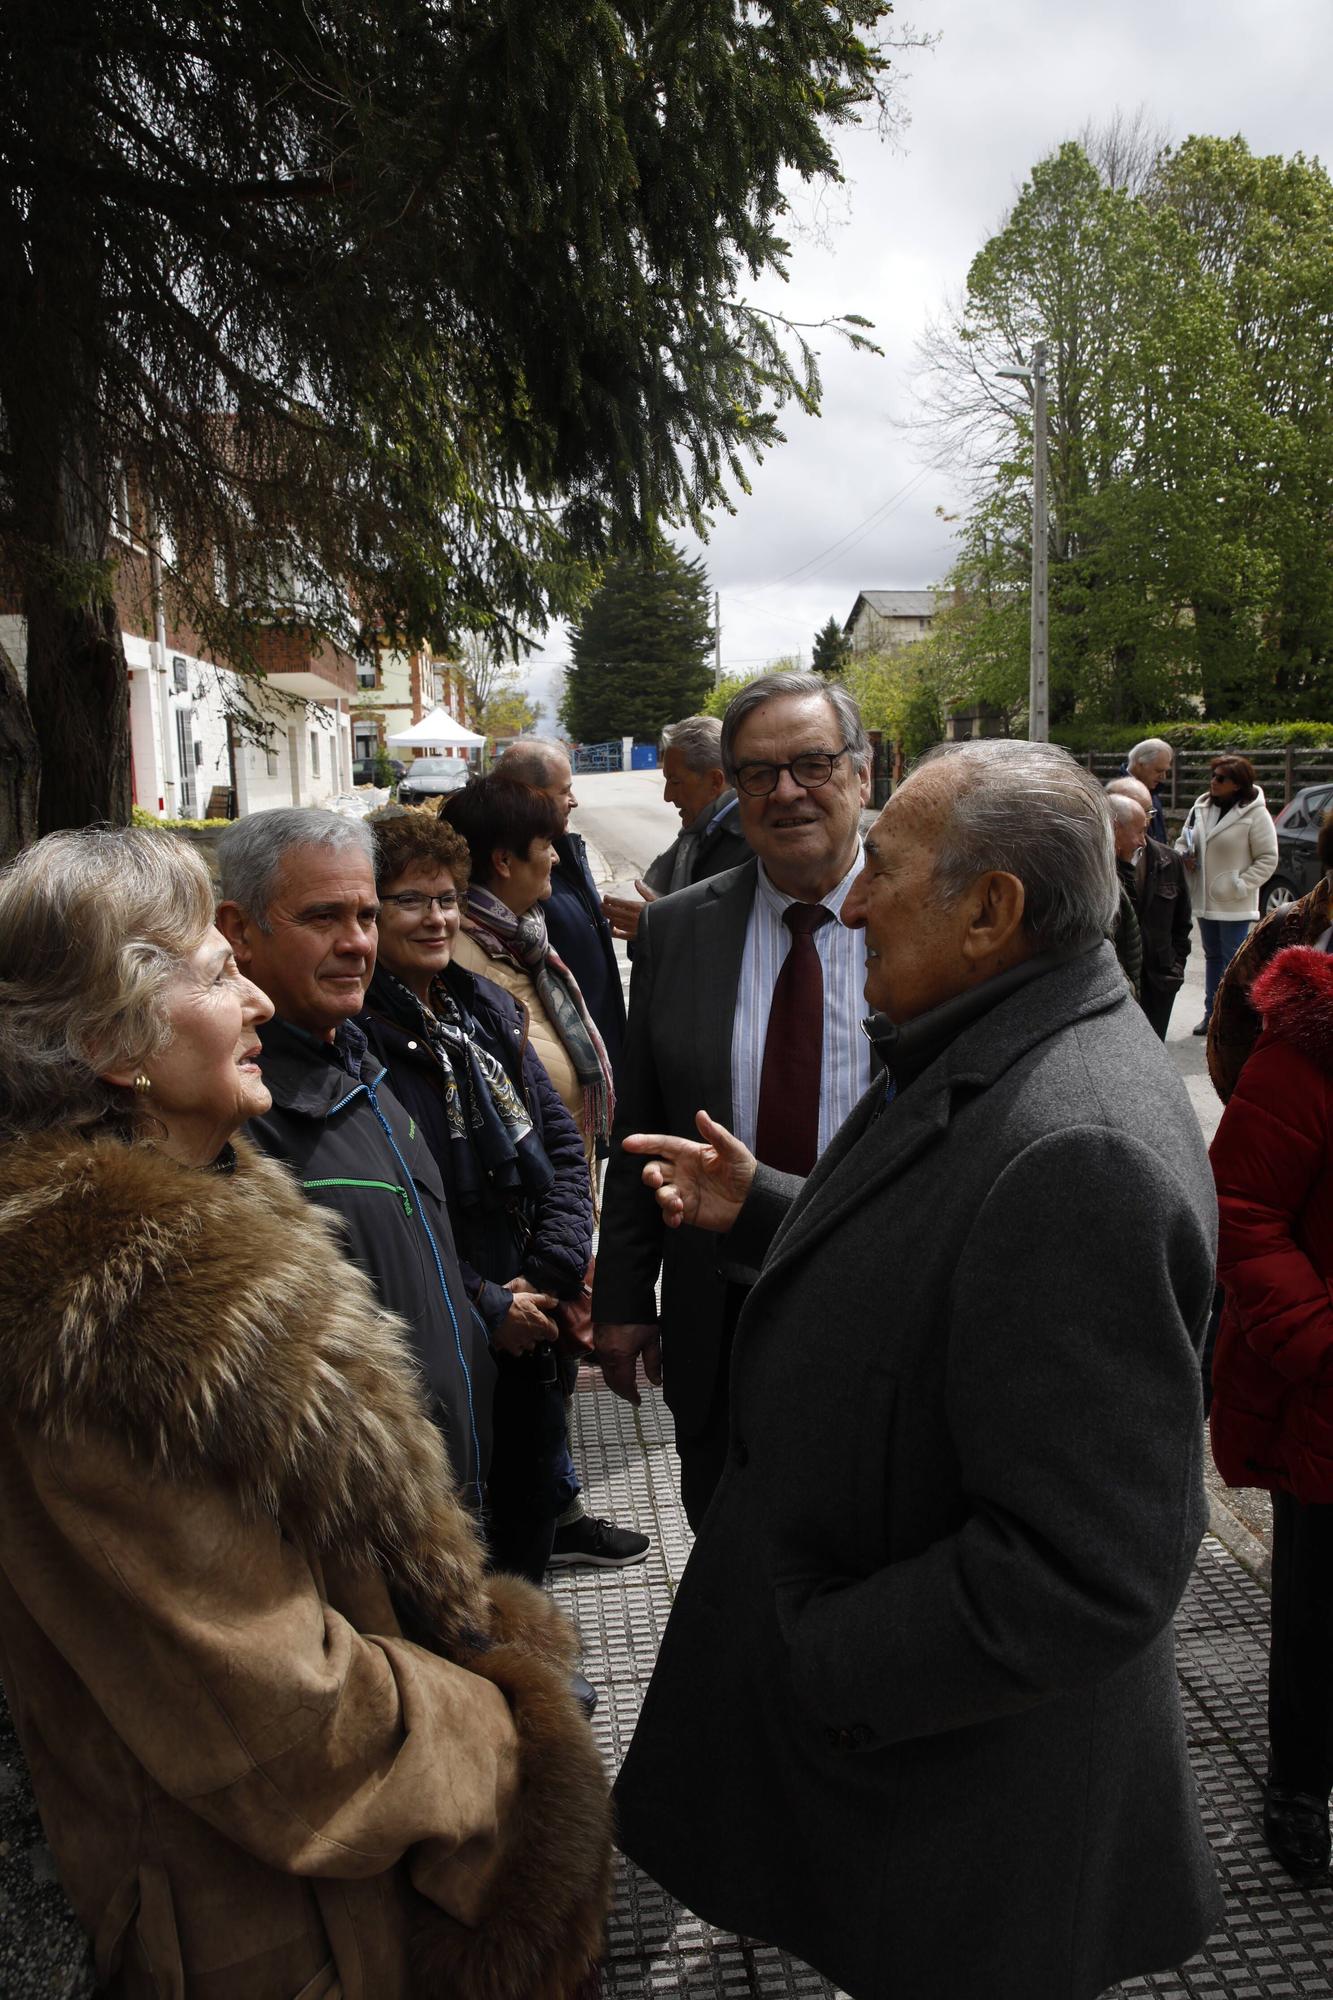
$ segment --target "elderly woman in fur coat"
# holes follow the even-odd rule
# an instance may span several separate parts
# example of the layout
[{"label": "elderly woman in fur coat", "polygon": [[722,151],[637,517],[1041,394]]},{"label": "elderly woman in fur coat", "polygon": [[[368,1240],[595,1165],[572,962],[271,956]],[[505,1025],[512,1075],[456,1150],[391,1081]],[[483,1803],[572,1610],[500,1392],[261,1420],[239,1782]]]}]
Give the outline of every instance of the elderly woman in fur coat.
[{"label": "elderly woman in fur coat", "polygon": [[1229,1486],[1266,1488],[1273,1496],[1273,1536],[1269,1710],[1270,1759],[1264,1801],[1265,1838],[1276,1859],[1301,1883],[1326,1883],[1330,1860],[1329,1803],[1333,1778],[1333,960],[1327,949],[1293,946],[1279,951],[1255,978],[1247,999],[1263,1027],[1229,1098],[1211,1149],[1219,1203],[1219,1275],[1226,1295],[1213,1371],[1212,1443],[1215,1460]]},{"label": "elderly woman in fur coat", "polygon": [[476,1532],[454,1499],[442,1439],[427,1417],[401,1332],[284,1171],[232,1135],[267,1104],[254,1027],[272,1011],[213,927],[209,878],[197,855],[156,832],[54,834],[21,856],[0,883],[0,1324],[0,1667],[64,1886],[94,1942],[99,1983],[113,1995],[256,2000],[565,2000],[594,1979],[609,1872],[609,1815],[599,1758],[567,1686],[573,1636],[540,1594],[511,1579],[485,1581]]}]

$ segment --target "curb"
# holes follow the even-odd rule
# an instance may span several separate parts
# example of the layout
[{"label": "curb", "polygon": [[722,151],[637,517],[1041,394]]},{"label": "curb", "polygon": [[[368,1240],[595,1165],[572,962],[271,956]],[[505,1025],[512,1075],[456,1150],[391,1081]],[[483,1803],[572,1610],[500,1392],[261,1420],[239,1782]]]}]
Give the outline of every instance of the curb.
[{"label": "curb", "polygon": [[1267,1545],[1219,1499],[1215,1493],[1209,1492],[1209,1531],[1241,1565],[1266,1594],[1271,1594],[1271,1554]]}]

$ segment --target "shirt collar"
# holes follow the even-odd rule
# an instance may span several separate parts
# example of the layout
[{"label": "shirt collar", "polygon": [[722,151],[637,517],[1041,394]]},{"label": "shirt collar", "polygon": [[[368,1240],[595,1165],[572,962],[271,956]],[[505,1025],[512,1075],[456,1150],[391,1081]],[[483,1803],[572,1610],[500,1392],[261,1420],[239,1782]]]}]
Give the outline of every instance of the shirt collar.
[{"label": "shirt collar", "polygon": [[[850,867],[839,883],[819,900],[823,907],[836,917],[840,911],[852,884],[864,865],[864,848],[858,835],[856,854]],[[789,896],[775,886],[768,875],[764,863],[761,858],[758,863],[757,895],[780,920],[783,912],[791,905],[800,899]]]}]

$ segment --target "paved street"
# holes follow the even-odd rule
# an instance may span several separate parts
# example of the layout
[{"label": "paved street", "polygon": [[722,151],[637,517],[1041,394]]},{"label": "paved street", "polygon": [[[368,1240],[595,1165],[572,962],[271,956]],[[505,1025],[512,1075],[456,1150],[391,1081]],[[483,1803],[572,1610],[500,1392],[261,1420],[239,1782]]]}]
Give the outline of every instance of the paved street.
[{"label": "paved street", "polygon": [[[1177,1622],[1183,1704],[1205,1821],[1228,1899],[1225,1925],[1203,1954],[1179,1970],[1130,1983],[1106,2000],[1153,1994],[1164,2000],[1290,2000],[1333,1992],[1333,1888],[1299,1891],[1266,1855],[1259,1826],[1258,1801],[1263,1768],[1267,1601],[1262,1589],[1218,1540],[1208,1538]],[[576,1455],[584,1473],[589,1507],[653,1537],[648,1562],[627,1572],[565,1571],[554,1588],[583,1633],[586,1672],[602,1694],[594,1728],[612,1770],[628,1743],[690,1544],[677,1490],[669,1417],[653,1392],[637,1413],[613,1397],[585,1370],[575,1402]],[[619,1867],[605,1983],[608,2000],[836,2000],[833,1987],[774,1948],[716,1933],[631,1867]],[[81,2000],[92,1991],[81,1940],[55,1883],[6,1716],[0,1703],[0,2000]],[[662,806],[657,773],[579,778],[577,828],[591,841],[607,880],[627,881],[674,835],[678,816]],[[1191,977],[1177,1007],[1170,1048],[1207,1131],[1218,1115],[1203,1063],[1203,1043],[1190,1035],[1202,1006],[1202,963],[1196,950]],[[956,2000],[986,2000],[982,1988]]]}]

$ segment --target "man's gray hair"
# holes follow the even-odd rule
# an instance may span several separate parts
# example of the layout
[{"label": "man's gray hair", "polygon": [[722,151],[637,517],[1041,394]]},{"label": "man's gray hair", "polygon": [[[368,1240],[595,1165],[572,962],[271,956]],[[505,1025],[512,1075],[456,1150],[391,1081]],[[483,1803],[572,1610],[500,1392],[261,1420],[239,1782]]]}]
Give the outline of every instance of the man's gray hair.
[{"label": "man's gray hair", "polygon": [[1146,820],[1148,809],[1143,806],[1142,802],[1125,793],[1107,793],[1107,802],[1113,821],[1121,825],[1128,825],[1134,817],[1141,816]]},{"label": "man's gray hair", "polygon": [[1143,807],[1145,811],[1152,814],[1153,795],[1150,789],[1138,779],[1128,775],[1121,775],[1108,780],[1104,788],[1108,797],[1121,796],[1132,800]]},{"label": "man's gray hair", "polygon": [[1136,766],[1148,765],[1164,753],[1174,760],[1174,751],[1171,745],[1159,738],[1149,738],[1135,745],[1128,753],[1127,762],[1131,774]]},{"label": "man's gray hair", "polygon": [[1055,745],[987,738],[965,744],[938,746],[921,759],[912,773],[936,766],[953,781],[946,825],[935,862],[934,880],[941,902],[952,903],[982,874],[996,870],[1018,877],[1025,890],[1024,926],[1039,951],[1076,950],[1092,945],[1111,931],[1118,915],[1119,899],[1110,808],[1101,786],[1067,751]]},{"label": "man's gray hair", "polygon": [[568,745],[546,739],[523,737],[511,744],[494,765],[494,771],[510,781],[540,790],[553,781],[555,767],[558,760],[569,761]]},{"label": "man's gray hair", "polygon": [[659,751],[662,757],[673,747],[681,753],[686,770],[700,775],[722,768],[721,736],[722,724],[719,718],[701,714],[696,714],[665,726],[659,740]]},{"label": "man's gray hair", "polygon": [[291,807],[258,812],[232,823],[218,840],[217,855],[222,901],[233,902],[264,931],[268,929],[267,917],[282,860],[289,851],[302,847],[320,847],[336,853],[356,853],[374,870],[374,848],[372,832],[366,823],[321,809]]},{"label": "man's gray hair", "polygon": [[870,762],[870,745],[858,704],[843,684],[812,672],[777,672],[756,678],[740,690],[729,705],[722,723],[721,743],[722,765],[729,782],[735,782],[734,747],[736,736],[747,715],[764,703],[778,698],[819,696],[834,709],[844,746],[851,752],[853,765],[864,772]]}]

